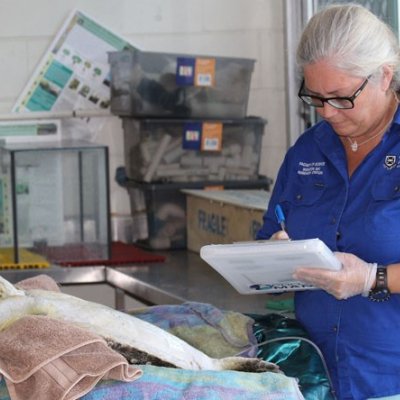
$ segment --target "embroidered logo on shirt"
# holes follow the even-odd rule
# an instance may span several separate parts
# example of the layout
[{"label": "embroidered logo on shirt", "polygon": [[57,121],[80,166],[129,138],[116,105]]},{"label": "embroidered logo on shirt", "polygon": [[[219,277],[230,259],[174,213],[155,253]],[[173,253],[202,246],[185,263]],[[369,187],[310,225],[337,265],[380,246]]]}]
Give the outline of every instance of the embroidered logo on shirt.
[{"label": "embroidered logo on shirt", "polygon": [[385,168],[390,169],[392,169],[397,163],[397,156],[395,155],[387,155],[385,158],[384,164]]},{"label": "embroidered logo on shirt", "polygon": [[300,175],[323,175],[323,167],[327,166],[325,161],[320,161],[322,162],[299,162],[299,168],[297,172]]}]

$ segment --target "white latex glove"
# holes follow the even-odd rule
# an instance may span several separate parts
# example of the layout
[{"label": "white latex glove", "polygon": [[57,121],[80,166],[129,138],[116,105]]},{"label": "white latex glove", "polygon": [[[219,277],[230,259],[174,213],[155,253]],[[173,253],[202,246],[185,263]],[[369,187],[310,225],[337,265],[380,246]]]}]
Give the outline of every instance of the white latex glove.
[{"label": "white latex glove", "polygon": [[334,271],[322,269],[307,268],[303,267],[297,269],[294,273],[293,278],[313,285],[326,291],[338,299],[346,299],[355,295],[361,294],[367,296],[374,283],[376,276],[377,264],[367,263],[351,253],[346,253],[334,252],[335,256],[338,258],[342,265],[342,269],[338,271]]}]

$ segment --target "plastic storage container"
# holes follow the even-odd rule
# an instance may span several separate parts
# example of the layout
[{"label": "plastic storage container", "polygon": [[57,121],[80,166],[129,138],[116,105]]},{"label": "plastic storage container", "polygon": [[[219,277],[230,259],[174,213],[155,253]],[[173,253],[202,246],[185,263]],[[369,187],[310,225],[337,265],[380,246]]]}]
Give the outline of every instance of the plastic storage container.
[{"label": "plastic storage container", "polygon": [[181,190],[186,189],[206,189],[210,190],[235,189],[262,189],[269,190],[271,179],[264,177],[259,179],[244,181],[221,181],[166,183],[142,183],[133,181],[129,181],[126,185],[130,196],[131,204],[131,210],[133,218],[138,220],[146,214],[147,222],[147,228],[145,234],[146,238],[136,241],[141,244],[152,249],[183,249],[187,247],[186,194]]},{"label": "plastic storage container", "polygon": [[254,117],[244,119],[212,121],[199,120],[159,119],[141,119],[123,118],[125,157],[125,164],[127,176],[131,179],[146,182],[174,182],[228,180],[252,180],[257,179],[265,120]]},{"label": "plastic storage container", "polygon": [[111,77],[111,112],[119,116],[150,117],[209,118],[244,118],[246,114],[252,73],[254,68],[255,60],[251,59],[206,56],[174,54],[170,53],[146,52],[138,50],[128,51],[109,52],[109,58]]},{"label": "plastic storage container", "polygon": [[0,147],[1,176],[0,183],[1,194],[0,227],[0,256],[0,260],[6,259],[11,263],[26,265],[38,255],[52,262],[78,261],[108,259],[110,254],[109,197],[108,147],[82,142],[63,142],[24,143],[5,144]]}]

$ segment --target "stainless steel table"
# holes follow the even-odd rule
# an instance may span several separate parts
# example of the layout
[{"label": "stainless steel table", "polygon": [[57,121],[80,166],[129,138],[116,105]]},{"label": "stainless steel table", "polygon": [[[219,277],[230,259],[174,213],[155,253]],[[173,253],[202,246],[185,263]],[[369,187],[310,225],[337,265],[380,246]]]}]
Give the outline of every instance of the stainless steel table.
[{"label": "stainless steel table", "polygon": [[200,258],[198,254],[190,251],[175,251],[160,253],[166,256],[166,261],[162,263],[152,264],[148,266],[126,267],[107,269],[107,281],[114,286],[132,295],[139,300],[145,301],[155,304],[176,304],[186,301],[194,301],[210,303],[220,308],[233,310],[241,312],[266,312],[266,300],[272,296],[263,294],[259,295],[240,295],[213,269]]},{"label": "stainless steel table", "polygon": [[83,267],[61,267],[56,265],[52,265],[48,268],[28,269],[18,269],[0,270],[0,275],[11,282],[15,283],[23,279],[33,277],[39,274],[45,274],[50,276],[60,284],[103,283],[105,282],[106,270],[105,266]]},{"label": "stainless steel table", "polygon": [[257,295],[240,295],[216,272],[202,260],[197,253],[183,250],[156,252],[166,256],[166,261],[162,263],[154,263],[115,267],[98,266],[94,267],[66,267],[52,266],[47,269],[23,270],[4,270],[0,274],[13,283],[26,278],[42,273],[48,274],[61,284],[76,284],[107,283],[116,289],[116,303],[118,309],[124,309],[123,295],[127,294],[149,305],[160,304],[177,304],[187,301],[195,301],[209,303],[220,308],[243,312],[266,313],[266,301],[272,296],[263,294]]}]

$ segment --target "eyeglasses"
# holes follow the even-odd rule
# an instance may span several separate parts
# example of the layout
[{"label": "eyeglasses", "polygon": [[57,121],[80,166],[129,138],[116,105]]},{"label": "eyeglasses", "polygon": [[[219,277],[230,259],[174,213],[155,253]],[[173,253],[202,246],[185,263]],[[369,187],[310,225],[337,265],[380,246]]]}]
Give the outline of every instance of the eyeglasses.
[{"label": "eyeglasses", "polygon": [[306,94],[308,93],[301,93],[304,89],[304,78],[298,93],[298,97],[304,102],[310,106],[319,108],[324,107],[325,102],[331,106],[337,109],[350,109],[354,108],[354,101],[361,93],[367,84],[369,79],[371,76],[370,74],[365,80],[359,88],[355,92],[352,96],[348,97],[332,97],[326,98],[314,95]]}]

